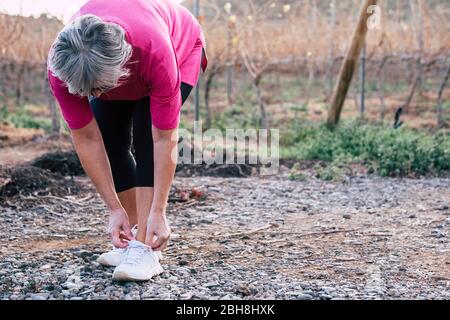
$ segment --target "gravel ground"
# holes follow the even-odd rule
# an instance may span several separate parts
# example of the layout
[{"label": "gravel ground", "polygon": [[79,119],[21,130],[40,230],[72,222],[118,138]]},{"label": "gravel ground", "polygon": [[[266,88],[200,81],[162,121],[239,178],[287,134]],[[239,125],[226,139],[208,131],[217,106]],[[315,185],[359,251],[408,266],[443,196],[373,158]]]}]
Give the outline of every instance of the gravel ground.
[{"label": "gravel ground", "polygon": [[[113,269],[100,266],[96,261],[99,254],[110,248],[105,233],[107,218],[104,206],[92,188],[78,194],[62,196],[18,196],[5,200],[0,206],[0,223],[4,238],[0,253],[0,299],[73,299],[379,299],[450,299],[450,257],[449,253],[450,207],[450,179],[409,180],[372,177],[353,177],[341,182],[324,182],[311,177],[305,181],[289,181],[285,174],[275,178],[228,178],[206,177],[177,178],[176,187],[187,189],[195,187],[207,195],[205,200],[193,200],[170,204],[168,215],[173,231],[172,239],[162,261],[164,273],[145,283],[118,283],[111,280]],[[88,186],[87,178],[81,176],[77,181]]]}]

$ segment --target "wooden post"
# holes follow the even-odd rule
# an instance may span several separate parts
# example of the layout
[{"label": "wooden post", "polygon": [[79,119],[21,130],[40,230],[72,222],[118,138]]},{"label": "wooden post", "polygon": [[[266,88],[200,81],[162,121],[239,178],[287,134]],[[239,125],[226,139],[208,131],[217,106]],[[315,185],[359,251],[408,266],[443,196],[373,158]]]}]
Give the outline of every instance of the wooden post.
[{"label": "wooden post", "polygon": [[424,22],[424,14],[425,16],[424,8],[425,2],[422,0],[415,0],[410,2],[411,9],[413,20],[414,26],[414,30],[417,43],[417,48],[419,52],[419,57],[416,61],[416,73],[418,78],[418,82],[417,89],[421,95],[423,91],[424,79],[424,67],[422,63],[422,58],[424,55],[425,48],[424,31],[425,27]]},{"label": "wooden post", "polygon": [[448,80],[450,76],[450,65],[449,65],[446,72],[444,79],[441,84],[439,89],[438,96],[437,109],[438,127],[441,128],[445,126],[445,121],[443,113],[443,105],[442,107],[443,100],[443,93]]},{"label": "wooden post", "polygon": [[365,99],[366,69],[366,46],[364,42],[361,54],[360,75],[360,115],[362,119],[364,117],[365,109]]},{"label": "wooden post", "polygon": [[233,34],[232,27],[233,29],[233,25],[230,21],[228,29],[228,37],[227,41],[228,49],[227,73],[227,99],[228,105],[232,105],[233,101],[233,91],[234,63],[232,55],[233,55],[232,42]]},{"label": "wooden post", "polygon": [[343,62],[339,76],[333,94],[327,122],[329,127],[333,128],[338,124],[343,106],[353,77],[354,73],[368,29],[367,24],[369,17],[368,9],[370,6],[377,5],[378,0],[365,0],[359,16],[359,19],[353,35],[351,44],[348,50],[346,57]]},{"label": "wooden post", "polygon": [[317,0],[312,0],[312,19],[313,29],[316,30],[317,26]]},{"label": "wooden post", "polygon": [[[331,26],[330,34],[330,38],[329,42],[330,46],[329,51],[329,69],[328,74],[329,78],[328,80],[329,88],[327,93],[327,97],[331,97],[330,96],[333,91],[334,86],[333,75],[333,66],[335,51],[334,52],[335,42],[335,36],[336,22],[337,24],[336,17],[336,4],[337,6],[336,0],[332,0],[330,3]],[[314,30],[316,30],[315,27]]]}]

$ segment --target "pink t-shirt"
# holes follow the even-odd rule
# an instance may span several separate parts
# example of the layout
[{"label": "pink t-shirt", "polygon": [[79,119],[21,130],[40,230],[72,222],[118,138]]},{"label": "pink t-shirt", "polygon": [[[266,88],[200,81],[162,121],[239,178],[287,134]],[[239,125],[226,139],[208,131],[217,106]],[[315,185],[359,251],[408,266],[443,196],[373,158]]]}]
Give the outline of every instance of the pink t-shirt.
[{"label": "pink t-shirt", "polygon": [[[104,21],[116,23],[123,27],[126,32],[126,40],[133,46],[133,54],[126,67],[130,69],[131,75],[122,85],[100,96],[103,100],[137,100],[150,95],[150,105],[153,125],[158,129],[167,130],[176,128],[179,123],[181,100],[180,85],[183,79],[193,79],[192,74],[181,74],[190,72],[196,68],[180,68],[200,42],[204,48],[205,41],[201,26],[192,14],[184,7],[171,0],[89,0],[70,21],[72,21],[79,16],[87,14],[92,14],[99,17]],[[49,81],[53,92],[60,105],[63,117],[71,129],[83,128],[92,120],[93,114],[87,98],[70,94],[66,85],[49,71]],[[187,83],[194,86],[196,83]]]}]

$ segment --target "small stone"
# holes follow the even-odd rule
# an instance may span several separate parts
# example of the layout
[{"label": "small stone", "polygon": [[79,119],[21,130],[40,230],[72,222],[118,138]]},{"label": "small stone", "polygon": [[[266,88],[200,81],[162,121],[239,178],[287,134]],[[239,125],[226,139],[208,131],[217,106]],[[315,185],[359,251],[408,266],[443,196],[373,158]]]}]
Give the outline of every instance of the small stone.
[{"label": "small stone", "polygon": [[189,264],[188,261],[184,260],[181,260],[177,263],[181,266],[185,266]]},{"label": "small stone", "polygon": [[48,300],[48,299],[50,295],[47,293],[40,293],[36,294],[32,294],[31,297],[32,300]]},{"label": "small stone", "polygon": [[244,296],[248,296],[252,295],[252,291],[251,290],[248,286],[244,285],[239,285],[235,287],[235,293],[239,293],[243,295]]},{"label": "small stone", "polygon": [[296,291],[292,292],[287,292],[286,295],[291,296],[296,298],[294,299],[303,300],[311,300],[314,298],[311,295],[303,293],[302,291]]},{"label": "small stone", "polygon": [[86,290],[79,294],[82,295],[88,294],[94,292],[95,288],[90,288]]},{"label": "small stone", "polygon": [[62,290],[61,292],[63,296],[69,296],[70,295],[70,291],[68,290]]},{"label": "small stone", "polygon": [[444,238],[446,237],[444,233],[443,233],[439,230],[437,229],[435,229],[431,231],[432,236],[436,238]]},{"label": "small stone", "polygon": [[333,287],[322,287],[322,291],[329,293],[335,292],[337,290]]},{"label": "small stone", "polygon": [[67,282],[63,284],[63,288],[64,287],[67,289],[71,290],[75,290],[79,289],[80,286],[79,285],[72,282]]},{"label": "small stone", "polygon": [[159,299],[164,300],[172,299],[171,298],[171,297],[170,293],[166,293],[159,295]]},{"label": "small stone", "polygon": [[52,268],[52,265],[50,264],[46,264],[41,267],[39,268],[42,270],[48,270]]},{"label": "small stone", "polygon": [[85,251],[81,251],[79,254],[79,255],[82,259],[86,259],[92,256],[93,254],[93,252]]},{"label": "small stone", "polygon": [[220,287],[220,284],[216,282],[211,282],[204,285],[204,286],[211,289],[216,287]]},{"label": "small stone", "polygon": [[182,294],[180,296],[181,299],[185,300],[189,300],[193,297],[193,293],[189,292]]},{"label": "small stone", "polygon": [[104,285],[100,284],[98,284],[95,288],[94,292],[95,291],[97,293],[101,292],[105,289]]},{"label": "small stone", "polygon": [[108,292],[113,292],[117,289],[113,286],[109,286],[105,288],[105,291]]}]

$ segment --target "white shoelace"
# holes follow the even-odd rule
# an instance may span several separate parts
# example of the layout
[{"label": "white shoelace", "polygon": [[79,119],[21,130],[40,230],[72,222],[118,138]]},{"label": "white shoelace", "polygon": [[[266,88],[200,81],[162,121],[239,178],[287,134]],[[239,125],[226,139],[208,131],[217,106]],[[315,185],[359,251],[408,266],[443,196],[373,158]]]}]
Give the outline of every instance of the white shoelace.
[{"label": "white shoelace", "polygon": [[142,244],[137,243],[134,241],[130,241],[126,253],[123,263],[125,264],[132,265],[136,265],[140,264],[144,255],[149,252],[149,248],[146,246]]},{"label": "white shoelace", "polygon": [[133,236],[136,237],[137,235],[138,229],[138,225],[136,225],[132,227],[131,231]]}]

